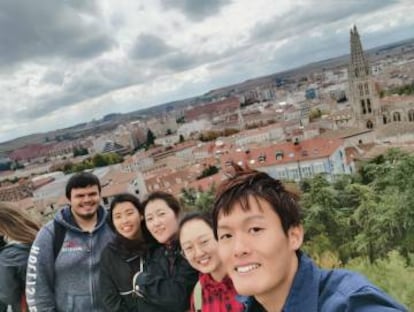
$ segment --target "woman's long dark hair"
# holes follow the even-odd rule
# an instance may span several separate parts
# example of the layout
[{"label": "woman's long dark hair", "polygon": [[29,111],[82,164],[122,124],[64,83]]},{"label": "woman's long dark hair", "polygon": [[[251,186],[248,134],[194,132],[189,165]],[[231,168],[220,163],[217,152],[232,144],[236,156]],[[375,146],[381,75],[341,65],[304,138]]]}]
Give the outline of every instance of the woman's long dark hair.
[{"label": "woman's long dark hair", "polygon": [[131,240],[125,237],[118,232],[115,227],[113,221],[113,210],[116,205],[127,202],[131,203],[138,211],[141,216],[143,216],[143,206],[137,197],[131,194],[127,193],[123,193],[115,196],[110,205],[107,221],[109,225],[116,235],[114,240],[110,244],[112,248],[118,250],[122,253],[128,254],[132,252],[140,254],[144,254],[147,249],[147,243],[143,234],[144,221],[140,221],[140,234],[138,239]]}]

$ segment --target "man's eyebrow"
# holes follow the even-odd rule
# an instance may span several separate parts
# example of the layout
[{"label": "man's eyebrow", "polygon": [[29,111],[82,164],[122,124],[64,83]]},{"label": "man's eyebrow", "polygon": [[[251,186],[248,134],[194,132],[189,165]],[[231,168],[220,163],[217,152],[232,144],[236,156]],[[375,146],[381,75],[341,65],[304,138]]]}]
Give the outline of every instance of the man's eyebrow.
[{"label": "man's eyebrow", "polygon": [[222,230],[226,229],[227,230],[231,228],[230,226],[224,225],[218,225],[217,228],[217,230],[221,229]]},{"label": "man's eyebrow", "polygon": [[[254,216],[250,216],[242,220],[242,225],[244,225],[250,222],[255,221],[261,221],[265,220],[265,217],[262,215],[252,215]],[[231,226],[227,225],[218,225],[217,228],[223,230],[223,229],[227,229],[227,230],[232,228]]]},{"label": "man's eyebrow", "polygon": [[267,219],[262,215],[252,215],[254,216],[250,216],[243,220],[243,223],[247,223],[251,221],[257,221],[255,220],[261,221]]}]

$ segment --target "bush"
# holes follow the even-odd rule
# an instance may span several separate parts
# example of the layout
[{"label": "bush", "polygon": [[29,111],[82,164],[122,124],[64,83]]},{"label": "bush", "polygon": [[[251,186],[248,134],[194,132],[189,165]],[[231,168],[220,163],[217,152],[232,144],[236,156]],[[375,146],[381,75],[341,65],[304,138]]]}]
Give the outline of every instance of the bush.
[{"label": "bush", "polygon": [[[367,258],[356,258],[350,261],[346,266],[347,269],[359,272],[366,276],[370,281],[382,289],[400,302],[406,305],[410,311],[414,311],[414,267],[410,266],[407,266],[405,258],[400,255],[397,251],[391,251],[386,258],[376,260],[374,264],[370,264]],[[409,255],[414,258],[413,254]]]}]

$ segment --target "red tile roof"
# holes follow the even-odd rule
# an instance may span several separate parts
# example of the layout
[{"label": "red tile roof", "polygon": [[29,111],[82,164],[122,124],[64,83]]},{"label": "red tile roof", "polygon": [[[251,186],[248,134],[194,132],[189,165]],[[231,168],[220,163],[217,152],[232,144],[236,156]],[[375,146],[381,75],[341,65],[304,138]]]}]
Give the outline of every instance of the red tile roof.
[{"label": "red tile roof", "polygon": [[343,139],[332,139],[312,138],[314,139],[305,140],[296,145],[294,143],[290,142],[272,145],[266,147],[242,151],[230,151],[221,157],[222,168],[225,168],[226,162],[231,160],[237,163],[239,162],[248,163],[250,167],[263,167],[301,161],[323,158],[328,157],[343,144]]}]

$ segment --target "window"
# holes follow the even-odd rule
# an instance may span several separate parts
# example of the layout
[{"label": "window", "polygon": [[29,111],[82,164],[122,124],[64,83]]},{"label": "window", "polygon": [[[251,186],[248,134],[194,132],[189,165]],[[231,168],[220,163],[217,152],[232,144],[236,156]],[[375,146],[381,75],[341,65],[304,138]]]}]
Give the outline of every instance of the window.
[{"label": "window", "polygon": [[299,178],[299,174],[298,169],[290,169],[289,172],[289,178],[294,180],[298,180]]},{"label": "window", "polygon": [[313,165],[314,169],[314,172],[317,173],[325,172],[325,170],[323,164],[319,164],[321,163]]},{"label": "window", "polygon": [[412,122],[414,121],[414,110],[410,110],[408,113],[408,119],[411,123]]},{"label": "window", "polygon": [[301,167],[301,170],[303,177],[311,177],[312,175],[312,171],[310,167]]},{"label": "window", "polygon": [[398,122],[401,121],[401,114],[398,112],[394,112],[393,115],[393,120],[394,122]]},{"label": "window", "polygon": [[383,123],[384,125],[387,124],[387,118],[384,114],[383,116]]},{"label": "window", "polygon": [[278,170],[278,175],[280,178],[281,179],[286,178],[286,171],[284,170],[280,170],[279,172]]},{"label": "window", "polygon": [[369,95],[369,88],[368,83],[365,83],[364,87],[365,91],[365,95]]},{"label": "window", "polygon": [[283,152],[281,151],[277,151],[275,154],[276,161],[277,160],[282,160],[283,158]]},{"label": "window", "polygon": [[260,154],[258,158],[258,161],[261,163],[266,161],[266,155],[264,154]]},{"label": "window", "polygon": [[366,124],[366,126],[368,129],[372,129],[373,127],[373,122],[370,120],[368,120]]},{"label": "window", "polygon": [[367,107],[368,113],[372,113],[371,104],[369,97],[367,100]]},{"label": "window", "polygon": [[362,97],[364,95],[363,88],[362,84],[360,84],[358,85],[360,96]]},{"label": "window", "polygon": [[362,98],[361,103],[362,114],[366,114],[365,100],[363,99]]}]

